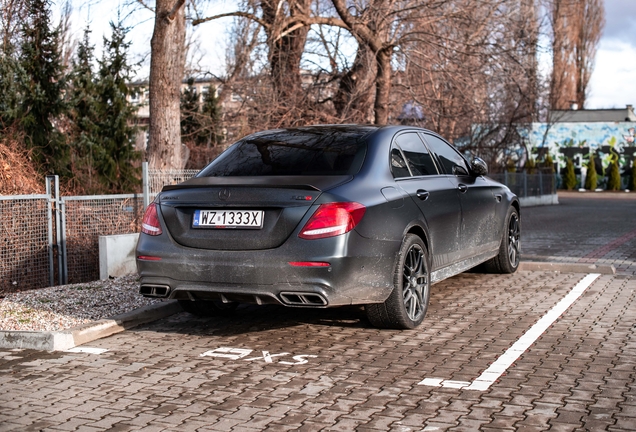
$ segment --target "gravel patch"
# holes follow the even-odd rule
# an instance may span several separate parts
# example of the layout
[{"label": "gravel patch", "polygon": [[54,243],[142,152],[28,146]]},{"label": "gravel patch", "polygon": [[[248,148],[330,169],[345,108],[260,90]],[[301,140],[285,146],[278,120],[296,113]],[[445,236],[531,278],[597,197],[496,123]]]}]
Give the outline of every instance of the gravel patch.
[{"label": "gravel patch", "polygon": [[110,317],[161,301],[161,300],[145,298],[138,294],[139,284],[137,275],[123,277],[107,280],[52,287],[7,294],[5,298],[0,299],[0,330],[58,331],[69,329],[88,322]]}]

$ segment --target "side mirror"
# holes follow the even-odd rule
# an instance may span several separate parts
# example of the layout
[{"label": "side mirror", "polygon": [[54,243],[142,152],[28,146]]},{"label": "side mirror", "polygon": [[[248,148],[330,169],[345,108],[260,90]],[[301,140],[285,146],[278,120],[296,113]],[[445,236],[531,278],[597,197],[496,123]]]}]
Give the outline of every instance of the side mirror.
[{"label": "side mirror", "polygon": [[478,157],[476,157],[472,160],[471,164],[471,168],[474,174],[478,176],[487,175],[488,173],[488,167],[485,161]]}]

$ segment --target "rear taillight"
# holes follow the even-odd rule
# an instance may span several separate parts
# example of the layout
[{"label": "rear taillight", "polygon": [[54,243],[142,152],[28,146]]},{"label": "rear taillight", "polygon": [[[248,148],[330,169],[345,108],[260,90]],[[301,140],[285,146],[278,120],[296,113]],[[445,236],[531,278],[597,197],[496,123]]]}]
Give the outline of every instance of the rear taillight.
[{"label": "rear taillight", "polygon": [[344,202],[342,203],[333,203],[321,204],[300,232],[299,237],[308,240],[337,236],[348,232],[355,228],[362,218],[366,210],[364,205],[354,202]]},{"label": "rear taillight", "polygon": [[151,203],[147,208],[144,215],[142,222],[142,226],[141,231],[146,234],[154,236],[162,234],[162,231],[157,212],[156,203]]}]

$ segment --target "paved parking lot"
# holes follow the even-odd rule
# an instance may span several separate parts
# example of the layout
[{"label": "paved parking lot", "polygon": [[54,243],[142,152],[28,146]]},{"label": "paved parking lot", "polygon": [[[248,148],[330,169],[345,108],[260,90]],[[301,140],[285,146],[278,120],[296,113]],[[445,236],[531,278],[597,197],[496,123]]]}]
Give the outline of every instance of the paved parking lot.
[{"label": "paved parking lot", "polygon": [[620,274],[636,275],[636,193],[601,194],[590,192],[583,193],[573,192],[559,192],[560,205],[528,208],[522,209],[522,257],[527,260],[538,261],[602,264],[613,264]]},{"label": "paved parking lot", "polygon": [[[559,232],[554,236],[575,246],[562,249],[570,260],[605,259],[612,253],[625,257],[620,274],[598,276],[549,272],[520,272],[509,276],[466,273],[433,286],[429,313],[422,327],[411,331],[376,330],[367,323],[361,308],[353,307],[325,310],[290,309],[274,306],[243,306],[230,318],[196,318],[186,312],[88,344],[95,351],[74,353],[0,349],[0,431],[19,430],[181,430],[308,430],[481,431],[520,430],[636,431],[636,278],[632,276],[634,239],[616,242],[636,227],[613,234],[603,231],[604,244],[584,241],[586,234],[577,228],[578,235]],[[524,242],[535,256],[549,256],[556,249],[537,246],[546,240],[546,223],[561,223],[543,214],[555,208],[524,209],[522,214],[527,236]],[[572,305],[558,318],[548,311],[569,297]],[[559,208],[578,214],[576,200]],[[549,317],[557,320],[538,331],[536,326]],[[535,223],[542,231],[527,232]],[[484,375],[494,378],[485,386]],[[494,366],[500,372],[487,374]]]}]

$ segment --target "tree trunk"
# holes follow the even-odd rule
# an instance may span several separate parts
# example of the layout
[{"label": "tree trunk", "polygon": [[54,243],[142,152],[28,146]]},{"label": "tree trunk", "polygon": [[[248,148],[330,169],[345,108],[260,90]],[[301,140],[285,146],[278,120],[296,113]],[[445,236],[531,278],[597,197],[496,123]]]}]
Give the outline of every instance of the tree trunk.
[{"label": "tree trunk", "polygon": [[[268,32],[269,60],[274,88],[281,102],[294,105],[294,100],[302,94],[302,83],[300,69],[300,64],[309,31],[309,26],[302,26],[291,31],[287,28],[282,27],[279,23],[287,17],[281,13],[280,2],[275,0],[266,0],[261,2],[264,21],[271,25]],[[312,0],[296,0],[288,2],[290,16],[306,15],[309,9]]]},{"label": "tree trunk", "polygon": [[150,167],[154,169],[182,169],[185,164],[182,147],[180,129],[180,88],[183,77],[185,64],[184,47],[186,30],[184,0],[157,0],[155,25],[151,43],[151,60],[149,90],[150,94],[149,106],[150,120],[149,126],[148,159]]},{"label": "tree trunk", "polygon": [[391,77],[392,73],[391,68],[391,61],[393,46],[383,48],[376,53],[377,70],[376,85],[376,95],[374,108],[375,112],[375,125],[384,125],[388,123],[389,107],[390,100],[389,100],[391,84]]},{"label": "tree trunk", "polygon": [[360,41],[354,62],[350,69],[343,73],[339,81],[338,89],[333,99],[334,107],[336,111],[336,115],[342,122],[349,123],[368,123],[372,121],[371,110],[371,101],[373,97],[372,89],[375,78],[375,57],[366,44]]}]

